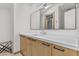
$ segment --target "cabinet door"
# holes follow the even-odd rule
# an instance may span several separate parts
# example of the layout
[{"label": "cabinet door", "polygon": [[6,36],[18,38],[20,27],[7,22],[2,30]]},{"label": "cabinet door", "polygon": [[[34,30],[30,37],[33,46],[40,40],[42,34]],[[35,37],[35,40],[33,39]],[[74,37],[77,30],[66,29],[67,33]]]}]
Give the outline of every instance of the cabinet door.
[{"label": "cabinet door", "polygon": [[62,47],[57,45],[53,45],[52,48],[52,56],[76,56],[77,55],[77,51],[70,49]]},{"label": "cabinet door", "polygon": [[52,45],[52,56],[65,56],[65,50],[64,52],[65,48],[55,45]]},{"label": "cabinet door", "polygon": [[79,56],[79,51],[77,51],[77,56]]},{"label": "cabinet door", "polygon": [[30,39],[23,36],[22,35],[20,41],[20,45],[21,53],[25,56],[30,56],[31,54],[31,43]]},{"label": "cabinet door", "polygon": [[39,45],[38,49],[39,47],[39,55],[42,56],[51,56],[51,45],[48,43],[44,42],[40,42]]},{"label": "cabinet door", "polygon": [[22,54],[25,55],[26,54],[25,49],[26,46],[24,45],[26,45],[25,42],[26,44],[25,37],[22,37],[21,35],[20,40],[20,49]]},{"label": "cabinet door", "polygon": [[31,41],[31,52],[32,56],[39,56],[39,53],[38,50],[39,52],[38,47],[39,42],[37,40],[33,39]]}]

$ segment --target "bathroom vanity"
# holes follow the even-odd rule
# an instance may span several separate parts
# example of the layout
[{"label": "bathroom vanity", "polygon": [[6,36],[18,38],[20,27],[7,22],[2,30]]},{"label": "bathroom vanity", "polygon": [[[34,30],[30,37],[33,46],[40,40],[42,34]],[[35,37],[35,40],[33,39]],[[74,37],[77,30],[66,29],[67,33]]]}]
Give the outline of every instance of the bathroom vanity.
[{"label": "bathroom vanity", "polygon": [[[47,30],[47,32],[49,32],[48,30],[53,30],[53,32],[52,31],[49,33],[54,33],[55,34],[48,35],[44,34],[46,35],[42,35],[45,33],[43,31],[42,34],[35,33],[37,34],[31,33],[20,33],[20,45],[21,53],[25,56],[78,56],[79,54],[79,45],[78,47],[79,43],[77,42],[79,42],[78,38],[79,36],[77,36],[76,30],[77,28],[76,23],[77,17],[76,19],[77,15],[77,8],[78,8],[77,5],[78,4],[72,3],[73,4],[68,3],[64,4],[66,3],[62,4],[58,4],[53,6],[52,4],[47,4],[48,7],[49,5],[50,7],[46,9],[45,7],[47,6],[44,6],[43,7],[43,8],[32,13],[30,17],[30,29],[33,30],[37,30],[37,29],[42,31]],[[58,32],[62,32],[64,34],[62,34]],[[68,32],[66,31],[71,30]],[[75,34],[73,33],[74,31],[75,33]],[[57,33],[56,31],[57,29]],[[60,30],[62,31],[59,31]]]},{"label": "bathroom vanity", "polygon": [[57,42],[52,39],[51,41],[49,37],[49,40],[46,36],[46,38],[41,34],[43,36],[39,36],[35,34],[20,34],[20,48],[22,55],[27,56],[78,56],[79,54],[78,50],[79,52],[78,47],[73,46],[68,44],[65,44],[61,42]]}]

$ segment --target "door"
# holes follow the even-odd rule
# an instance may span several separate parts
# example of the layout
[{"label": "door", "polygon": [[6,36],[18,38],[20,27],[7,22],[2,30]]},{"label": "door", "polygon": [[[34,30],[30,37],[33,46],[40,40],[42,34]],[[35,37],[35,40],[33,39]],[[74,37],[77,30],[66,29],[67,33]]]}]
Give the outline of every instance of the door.
[{"label": "door", "polygon": [[31,40],[29,38],[22,36],[21,37],[20,41],[20,45],[21,53],[25,56],[30,56],[31,54]]},{"label": "door", "polygon": [[39,42],[37,40],[33,39],[31,41],[31,52],[32,56],[39,56],[39,51],[38,46]]},{"label": "door", "polygon": [[55,45],[53,46],[52,47],[52,56],[64,56],[65,54],[64,48],[56,45]]},{"label": "door", "polygon": [[63,47],[56,45],[52,45],[52,56],[76,56],[77,55],[77,51]]},{"label": "door", "polygon": [[79,51],[77,51],[77,56],[79,56]]},{"label": "door", "polygon": [[40,41],[39,44],[39,48],[38,46],[39,50],[39,55],[42,56],[51,56],[51,45],[49,43]]}]

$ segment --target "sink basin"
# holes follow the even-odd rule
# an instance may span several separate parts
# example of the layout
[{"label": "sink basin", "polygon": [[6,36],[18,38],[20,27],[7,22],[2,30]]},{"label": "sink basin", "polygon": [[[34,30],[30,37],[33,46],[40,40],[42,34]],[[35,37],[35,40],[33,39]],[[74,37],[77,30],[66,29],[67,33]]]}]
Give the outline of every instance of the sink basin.
[{"label": "sink basin", "polygon": [[31,35],[40,36],[45,34],[38,34],[34,33]]}]

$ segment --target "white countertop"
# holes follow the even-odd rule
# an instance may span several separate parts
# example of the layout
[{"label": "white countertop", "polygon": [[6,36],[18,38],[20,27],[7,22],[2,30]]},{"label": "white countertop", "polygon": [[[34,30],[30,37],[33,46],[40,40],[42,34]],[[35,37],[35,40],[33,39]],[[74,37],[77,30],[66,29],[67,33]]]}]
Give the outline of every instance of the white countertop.
[{"label": "white countertop", "polygon": [[72,48],[70,49],[78,50],[79,52],[78,40],[78,36],[74,35],[65,35],[55,34],[51,35],[43,34],[29,33],[19,33],[22,35],[34,38],[38,40],[40,40],[45,41],[50,43],[59,45],[63,46],[67,48]]}]

